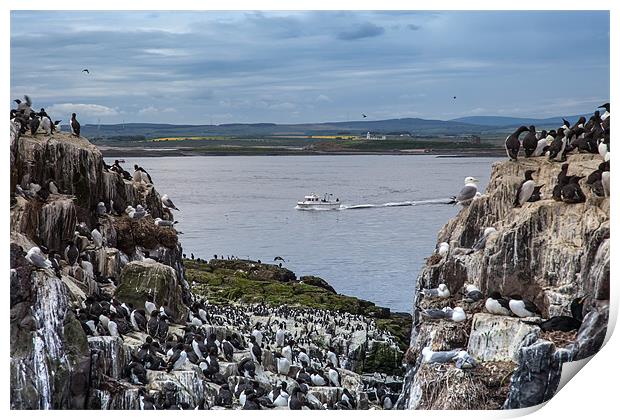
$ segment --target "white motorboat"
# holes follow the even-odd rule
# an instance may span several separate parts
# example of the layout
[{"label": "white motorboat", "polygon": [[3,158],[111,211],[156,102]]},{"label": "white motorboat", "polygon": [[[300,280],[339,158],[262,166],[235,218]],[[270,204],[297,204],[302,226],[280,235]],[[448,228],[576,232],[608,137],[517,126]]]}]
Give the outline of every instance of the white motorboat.
[{"label": "white motorboat", "polygon": [[313,193],[305,196],[303,201],[297,202],[297,206],[294,208],[301,210],[336,210],[340,209],[341,205],[339,198],[334,198],[333,194],[324,194],[322,198],[318,195]]}]

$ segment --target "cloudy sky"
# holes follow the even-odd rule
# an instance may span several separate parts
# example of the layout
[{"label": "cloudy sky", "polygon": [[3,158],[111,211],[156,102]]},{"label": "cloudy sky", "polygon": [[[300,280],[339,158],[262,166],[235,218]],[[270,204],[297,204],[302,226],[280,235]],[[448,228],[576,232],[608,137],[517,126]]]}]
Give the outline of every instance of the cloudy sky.
[{"label": "cloudy sky", "polygon": [[11,99],[30,94],[36,107],[44,107],[58,119],[77,111],[82,123],[153,122],[199,124],[242,122],[271,122],[286,123],[358,120],[363,112],[371,119],[410,117],[449,119],[468,115],[547,116],[566,115],[589,111],[609,99],[609,12],[355,12],[53,12],[15,11],[11,13]]}]

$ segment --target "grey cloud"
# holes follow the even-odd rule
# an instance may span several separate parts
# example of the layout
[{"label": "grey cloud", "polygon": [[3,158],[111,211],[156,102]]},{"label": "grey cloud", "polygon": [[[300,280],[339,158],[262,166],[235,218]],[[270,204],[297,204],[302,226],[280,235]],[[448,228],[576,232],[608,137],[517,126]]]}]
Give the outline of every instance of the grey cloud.
[{"label": "grey cloud", "polygon": [[365,22],[350,30],[337,33],[337,37],[342,40],[347,40],[347,41],[360,39],[364,38],[375,37],[382,35],[385,31],[385,29],[370,22]]}]

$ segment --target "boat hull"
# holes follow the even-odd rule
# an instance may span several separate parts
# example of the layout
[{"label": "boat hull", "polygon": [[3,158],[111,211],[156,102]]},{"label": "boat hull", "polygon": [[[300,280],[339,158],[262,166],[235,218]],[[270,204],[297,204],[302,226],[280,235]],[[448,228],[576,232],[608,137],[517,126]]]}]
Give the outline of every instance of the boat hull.
[{"label": "boat hull", "polygon": [[299,210],[338,210],[342,207],[340,203],[310,203],[298,202],[295,208]]}]

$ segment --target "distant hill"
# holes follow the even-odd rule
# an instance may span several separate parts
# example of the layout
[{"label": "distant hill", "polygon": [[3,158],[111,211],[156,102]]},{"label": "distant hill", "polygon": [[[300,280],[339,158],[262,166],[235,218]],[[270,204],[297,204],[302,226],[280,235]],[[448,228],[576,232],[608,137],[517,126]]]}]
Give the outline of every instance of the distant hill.
[{"label": "distant hill", "polygon": [[[86,137],[128,141],[162,137],[205,136],[225,136],[247,138],[277,136],[337,135],[343,133],[361,135],[367,132],[387,134],[388,133],[410,133],[415,136],[454,136],[504,133],[517,126],[534,124],[537,128],[554,128],[562,125],[562,117],[540,119],[491,116],[472,116],[447,121],[416,118],[402,118],[371,121],[367,120],[336,122],[292,124],[254,123],[245,124],[237,123],[214,125],[182,125],[147,123],[108,124],[100,125],[87,124],[82,127],[82,132]],[[566,118],[571,122],[577,121],[578,116],[570,116]]]},{"label": "distant hill", "polygon": [[142,136],[146,138],[185,136],[254,136],[258,137],[269,136],[300,135],[304,136],[313,135],[335,135],[342,132],[347,132],[353,134],[362,134],[369,131],[378,133],[397,132],[407,132],[417,135],[461,135],[478,134],[495,127],[452,121],[430,120],[416,118],[403,118],[373,121],[360,121],[290,124],[257,123],[249,124],[191,125],[154,124],[144,123],[137,123],[94,125],[88,123],[82,127],[82,131],[86,137],[104,137],[108,138],[120,136]]},{"label": "distant hill", "polygon": [[573,123],[579,119],[579,117],[583,115],[587,118],[593,114],[581,114],[563,117],[559,116],[542,119],[522,117],[523,118],[515,117],[489,116],[478,116],[464,117],[451,120],[449,121],[469,124],[496,127],[515,127],[523,125],[534,125],[538,127],[551,127],[555,128],[562,125],[562,117]]}]

